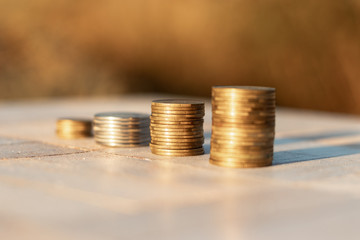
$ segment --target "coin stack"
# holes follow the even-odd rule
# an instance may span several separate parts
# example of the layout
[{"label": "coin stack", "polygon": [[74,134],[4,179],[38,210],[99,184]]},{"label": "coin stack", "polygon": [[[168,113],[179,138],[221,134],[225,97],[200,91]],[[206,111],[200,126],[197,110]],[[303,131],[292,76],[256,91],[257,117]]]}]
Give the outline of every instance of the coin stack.
[{"label": "coin stack", "polygon": [[221,166],[228,167],[239,167],[244,168],[268,166],[272,164],[273,154],[273,147],[275,132],[275,89],[266,87],[227,86],[216,86],[212,88],[212,129],[210,159],[210,163]]},{"label": "coin stack", "polygon": [[104,113],[99,113],[95,115],[94,120],[93,126],[95,141],[99,144],[106,146],[113,147],[132,147],[143,146],[148,145],[150,141],[149,122],[149,115],[145,114],[134,113],[126,112],[108,112]]},{"label": "coin stack", "polygon": [[175,99],[166,99],[164,100],[154,100],[151,105],[152,109],[151,120],[150,124],[151,140],[150,146],[152,153],[159,155],[170,156],[189,156],[200,155],[204,153],[203,146],[204,141],[203,132],[203,119],[205,112],[204,107],[204,103],[200,101]]},{"label": "coin stack", "polygon": [[57,120],[56,127],[56,132],[58,137],[66,139],[71,139],[89,137],[92,135],[92,123],[90,119],[70,118],[61,118]]}]

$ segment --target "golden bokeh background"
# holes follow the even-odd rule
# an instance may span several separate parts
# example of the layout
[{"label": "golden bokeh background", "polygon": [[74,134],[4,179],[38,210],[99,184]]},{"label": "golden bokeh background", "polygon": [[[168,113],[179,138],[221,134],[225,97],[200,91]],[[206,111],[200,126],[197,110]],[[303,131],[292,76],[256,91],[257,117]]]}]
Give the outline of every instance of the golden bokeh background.
[{"label": "golden bokeh background", "polygon": [[323,0],[290,1],[286,0],[257,1],[251,0],[191,0],[178,1],[170,0],[109,0],[97,1],[91,0],[63,1],[37,0],[0,0],[0,99],[41,97],[108,95],[138,92],[162,92],[202,96],[210,96],[211,85],[260,85],[277,87],[278,105],[344,112],[360,113],[360,0],[327,1]]}]

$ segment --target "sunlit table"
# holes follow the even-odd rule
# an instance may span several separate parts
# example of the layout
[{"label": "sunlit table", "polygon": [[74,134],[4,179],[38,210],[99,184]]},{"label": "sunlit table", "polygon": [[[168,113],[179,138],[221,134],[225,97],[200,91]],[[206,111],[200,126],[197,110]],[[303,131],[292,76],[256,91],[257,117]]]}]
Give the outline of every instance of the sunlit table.
[{"label": "sunlit table", "polygon": [[55,134],[55,122],[58,117],[71,116],[93,117],[93,113],[107,111],[129,111],[150,112],[150,101],[158,96],[128,96],[113,98],[69,99],[5,102],[0,103],[0,239],[155,239],[302,239],[359,239],[360,201],[360,118],[343,115],[279,108],[277,112],[275,155],[273,166],[255,169],[229,169],[213,166],[208,163],[211,123],[211,107],[208,100],[205,115],[206,154],[202,156],[177,158],[162,157],[151,154],[148,147],[128,149],[106,148],[95,144],[94,139],[68,140],[58,139]]}]

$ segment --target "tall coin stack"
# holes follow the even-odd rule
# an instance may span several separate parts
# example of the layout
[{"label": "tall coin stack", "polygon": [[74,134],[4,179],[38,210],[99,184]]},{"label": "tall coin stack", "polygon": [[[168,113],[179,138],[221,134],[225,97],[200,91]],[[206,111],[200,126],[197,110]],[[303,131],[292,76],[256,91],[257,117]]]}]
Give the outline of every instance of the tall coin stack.
[{"label": "tall coin stack", "polygon": [[139,146],[148,145],[150,141],[149,122],[149,115],[145,114],[132,113],[126,112],[108,112],[104,113],[99,113],[95,115],[94,120],[93,126],[95,141],[99,144],[106,146],[113,147],[135,147]]},{"label": "tall coin stack", "polygon": [[170,156],[189,156],[200,155],[204,153],[203,145],[204,141],[203,132],[203,119],[205,112],[204,107],[204,103],[200,101],[188,100],[167,99],[163,100],[154,100],[152,103],[152,111],[150,124],[151,142],[150,146],[152,153],[159,155]]},{"label": "tall coin stack", "polygon": [[267,166],[272,164],[273,154],[273,148],[275,132],[275,89],[266,87],[228,86],[216,86],[212,88],[212,129],[210,159],[210,163],[220,166],[246,168]]},{"label": "tall coin stack", "polygon": [[89,137],[92,135],[92,123],[90,119],[70,118],[61,118],[57,120],[56,127],[56,132],[58,137],[66,139],[71,139]]}]

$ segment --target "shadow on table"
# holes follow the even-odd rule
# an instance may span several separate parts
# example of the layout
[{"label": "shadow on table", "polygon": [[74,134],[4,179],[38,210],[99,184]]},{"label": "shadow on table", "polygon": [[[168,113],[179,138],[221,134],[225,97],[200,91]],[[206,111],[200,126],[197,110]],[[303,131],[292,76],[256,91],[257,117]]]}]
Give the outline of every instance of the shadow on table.
[{"label": "shadow on table", "polygon": [[356,154],[360,153],[360,144],[348,144],[350,145],[333,146],[321,147],[301,149],[295,150],[276,152],[274,154],[273,165],[287,164],[291,163],[307,161],[324,159],[328,158],[337,157]]},{"label": "shadow on table", "polygon": [[344,131],[338,131],[326,133],[322,133],[313,135],[299,136],[294,137],[284,138],[275,139],[275,145],[279,145],[293,143],[307,141],[312,141],[330,138],[343,137],[353,136],[360,135],[360,131],[353,131],[348,130]]}]

